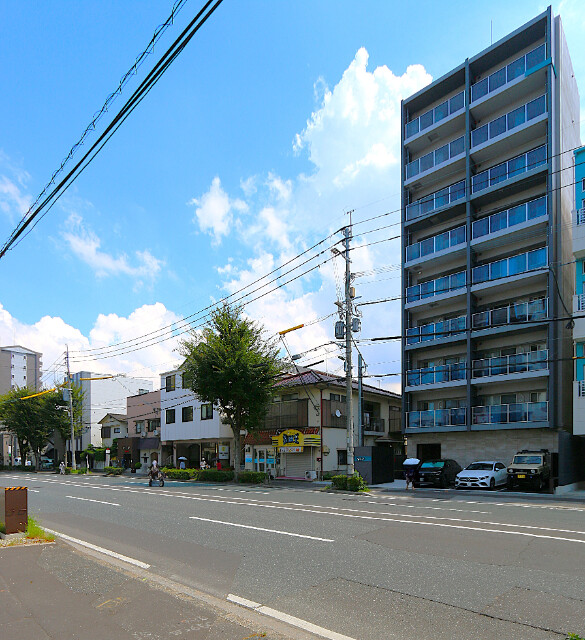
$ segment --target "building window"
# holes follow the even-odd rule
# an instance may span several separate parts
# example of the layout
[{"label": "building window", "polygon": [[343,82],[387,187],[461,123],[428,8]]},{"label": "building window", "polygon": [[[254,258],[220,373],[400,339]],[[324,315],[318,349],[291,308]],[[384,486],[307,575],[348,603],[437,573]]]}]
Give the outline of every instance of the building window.
[{"label": "building window", "polygon": [[347,465],[347,450],[345,449],[341,449],[337,450],[337,461],[338,467],[342,466]]},{"label": "building window", "polygon": [[193,406],[184,406],[186,407],[182,407],[182,422],[192,422],[193,420]]},{"label": "building window", "polygon": [[288,394],[282,395],[282,398],[281,398],[283,402],[290,401],[298,400],[298,393],[292,393]]},{"label": "building window", "polygon": [[175,409],[167,409],[165,415],[167,424],[171,424],[175,423]]},{"label": "building window", "polygon": [[102,438],[110,438],[111,436],[111,428],[109,427],[102,427]]},{"label": "building window", "polygon": [[136,433],[142,433],[144,429],[144,421],[136,421],[135,425]]},{"label": "building window", "polygon": [[119,427],[115,427],[114,429],[114,433],[117,434],[119,434],[121,432],[121,428]]},{"label": "building window", "polygon": [[176,382],[176,377],[173,373],[173,375],[166,376],[165,383],[165,391],[167,392],[174,391],[176,387],[175,380]]},{"label": "building window", "polygon": [[208,403],[206,404],[202,404],[201,407],[201,420],[205,420],[210,419],[213,417],[213,407],[212,403]]},{"label": "building window", "polygon": [[334,394],[336,393],[330,393],[330,400],[333,401],[341,402],[345,403],[346,401],[346,395]]},{"label": "building window", "polygon": [[[160,419],[152,419],[147,421],[147,431],[152,432],[156,430],[160,427]],[[173,412],[173,418],[172,422],[174,422],[174,410],[172,410]]]}]

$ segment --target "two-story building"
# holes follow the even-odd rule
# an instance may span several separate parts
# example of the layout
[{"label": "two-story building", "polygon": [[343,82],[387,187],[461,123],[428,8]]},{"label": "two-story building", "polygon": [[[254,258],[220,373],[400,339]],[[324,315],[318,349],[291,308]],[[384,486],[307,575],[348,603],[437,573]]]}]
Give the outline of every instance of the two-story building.
[{"label": "two-story building", "polygon": [[[115,439],[119,441],[127,438],[128,432],[128,424],[126,415],[117,413],[107,413],[102,419],[97,422],[101,425],[101,438],[102,446],[111,451]],[[104,462],[98,461],[95,462],[95,468],[102,468],[109,465],[112,457],[110,452],[110,455],[106,454],[106,459]],[[119,451],[119,459],[123,460],[123,452]],[[131,462],[127,459],[128,464]]]},{"label": "two-story building", "polygon": [[[275,477],[302,478],[320,477],[324,472],[343,473],[347,472],[347,443],[345,378],[309,369],[302,369],[297,373],[290,373],[277,382],[277,391],[264,422],[263,429],[245,435],[245,469],[268,472]],[[399,463],[404,452],[404,443],[401,431],[400,395],[368,385],[363,385],[363,414],[362,424],[364,445],[392,447]],[[358,383],[353,382],[352,406],[354,421],[354,444],[358,444],[359,435],[358,414]]]}]

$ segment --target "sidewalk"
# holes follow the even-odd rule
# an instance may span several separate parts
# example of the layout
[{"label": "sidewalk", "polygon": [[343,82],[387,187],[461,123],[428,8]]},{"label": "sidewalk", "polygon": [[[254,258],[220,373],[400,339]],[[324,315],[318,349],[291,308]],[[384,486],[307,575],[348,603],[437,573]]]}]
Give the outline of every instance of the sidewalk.
[{"label": "sidewalk", "polygon": [[167,639],[171,637],[199,640],[240,640],[263,637],[269,640],[303,637],[271,626],[265,618],[252,622],[242,617],[241,609],[229,604],[221,609],[208,602],[152,585],[147,578],[134,575],[78,551],[63,541],[52,544],[0,548],[0,639],[5,640],[38,640],[57,639],[78,640],[98,637],[102,640]]}]

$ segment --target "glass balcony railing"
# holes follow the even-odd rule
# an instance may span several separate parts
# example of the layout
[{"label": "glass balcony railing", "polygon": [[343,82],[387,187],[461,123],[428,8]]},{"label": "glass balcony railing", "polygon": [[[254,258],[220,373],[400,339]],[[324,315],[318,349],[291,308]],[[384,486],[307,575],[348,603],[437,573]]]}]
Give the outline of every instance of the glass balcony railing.
[{"label": "glass balcony railing", "polygon": [[472,418],[473,424],[505,424],[523,422],[544,422],[548,421],[548,402],[528,402],[526,403],[518,403],[498,405],[482,406],[476,406],[472,408]]},{"label": "glass balcony railing", "polygon": [[422,342],[431,341],[459,334],[464,333],[466,329],[466,316],[459,317],[450,319],[443,321],[421,325],[417,327],[408,328],[406,331],[406,340],[407,344],[416,344]]},{"label": "glass balcony railing", "polygon": [[548,263],[548,256],[547,247],[538,249],[476,267],[472,269],[472,284],[476,284],[519,274],[546,267]]},{"label": "glass balcony railing", "polygon": [[482,329],[494,326],[504,325],[543,320],[547,318],[547,297],[529,302],[520,302],[511,304],[507,306],[475,313],[472,317],[472,329]]},{"label": "glass balcony railing", "polygon": [[407,413],[407,424],[408,428],[423,428],[444,427],[466,425],[466,407],[460,407],[458,408],[418,411],[412,411]]},{"label": "glass balcony railing", "polygon": [[465,140],[463,135],[461,137],[425,155],[418,159],[411,162],[406,165],[406,178],[409,179],[457,156],[463,153],[465,149]]},{"label": "glass balcony railing", "polygon": [[533,119],[545,113],[546,111],[546,95],[542,95],[528,103],[517,108],[510,112],[495,119],[476,129],[471,132],[471,148],[484,143]]},{"label": "glass balcony railing", "polygon": [[585,224],[585,206],[577,211],[576,221],[577,225],[580,225]]},{"label": "glass balcony railing", "polygon": [[406,206],[406,218],[409,220],[422,216],[465,197],[465,181],[462,180],[416,201]]},{"label": "glass balcony railing", "polygon": [[385,431],[385,420],[380,417],[368,416],[370,415],[364,412],[363,427],[364,431],[378,432],[379,433]]},{"label": "glass balcony railing", "polygon": [[409,261],[431,255],[437,252],[462,244],[466,243],[466,227],[464,225],[413,244],[406,247],[406,260]]},{"label": "glass balcony railing", "polygon": [[472,229],[472,235],[474,239],[485,236],[539,217],[547,214],[547,197],[543,196],[534,200],[528,202],[494,214],[473,222]]},{"label": "glass balcony railing", "polygon": [[471,90],[471,103],[494,91],[524,74],[537,65],[545,60],[546,50],[545,44],[542,44],[526,54],[472,85]]},{"label": "glass balcony railing", "polygon": [[466,287],[466,272],[464,271],[453,274],[412,286],[407,288],[407,302],[412,302],[427,298],[430,298],[447,292]]},{"label": "glass balcony railing", "polygon": [[547,155],[546,144],[482,172],[472,176],[472,183],[471,187],[472,193],[476,193],[487,188],[504,181],[531,170],[547,162]]},{"label": "glass balcony railing", "polygon": [[405,140],[430,127],[449,116],[463,109],[465,105],[464,90],[448,100],[411,121],[405,125]]},{"label": "glass balcony railing", "polygon": [[448,382],[466,379],[466,362],[460,362],[458,363],[441,365],[412,370],[407,371],[407,386],[417,386],[444,382]]},{"label": "glass balcony railing", "polygon": [[535,352],[521,353],[505,356],[500,356],[479,360],[473,361],[472,377],[476,378],[530,372],[548,369],[548,350],[540,350]]}]

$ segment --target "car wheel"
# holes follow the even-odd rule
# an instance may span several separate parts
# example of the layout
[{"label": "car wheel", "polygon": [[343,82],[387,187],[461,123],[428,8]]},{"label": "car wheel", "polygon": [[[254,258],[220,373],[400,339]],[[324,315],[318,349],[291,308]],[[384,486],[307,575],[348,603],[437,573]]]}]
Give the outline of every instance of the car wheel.
[{"label": "car wheel", "polygon": [[444,476],[442,477],[441,478],[439,484],[440,487],[444,489],[448,488],[449,484],[449,483],[446,477]]},{"label": "car wheel", "polygon": [[506,486],[509,491],[513,490],[514,486],[514,484],[512,480],[508,479],[506,483]]},{"label": "car wheel", "polygon": [[496,479],[492,477],[490,480],[489,486],[491,490],[494,490],[496,486],[495,480]]}]

